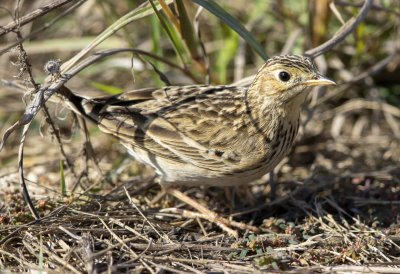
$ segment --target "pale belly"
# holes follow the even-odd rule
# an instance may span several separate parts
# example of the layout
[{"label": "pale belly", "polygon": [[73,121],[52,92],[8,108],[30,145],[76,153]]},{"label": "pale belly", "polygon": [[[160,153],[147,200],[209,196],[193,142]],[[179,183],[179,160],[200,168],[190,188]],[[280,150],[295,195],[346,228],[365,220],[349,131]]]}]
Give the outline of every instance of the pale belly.
[{"label": "pale belly", "polygon": [[179,163],[164,158],[160,159],[147,152],[137,148],[134,151],[130,146],[125,145],[130,154],[137,160],[154,168],[160,179],[160,184],[167,186],[171,185],[174,186],[178,185],[193,186],[232,186],[244,184],[248,184],[269,172],[280,162],[285,155],[287,151],[282,151],[276,155],[272,161],[261,162],[257,165],[250,168],[237,169],[233,172],[221,172],[220,170],[206,169],[187,163]]}]

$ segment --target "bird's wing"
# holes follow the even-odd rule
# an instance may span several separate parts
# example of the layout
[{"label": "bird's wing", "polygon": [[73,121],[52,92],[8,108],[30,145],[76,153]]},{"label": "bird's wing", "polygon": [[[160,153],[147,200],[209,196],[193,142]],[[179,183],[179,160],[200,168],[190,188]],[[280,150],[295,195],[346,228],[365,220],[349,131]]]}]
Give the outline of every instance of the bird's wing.
[{"label": "bird's wing", "polygon": [[203,168],[222,169],[231,163],[240,161],[240,155],[229,150],[231,145],[230,141],[237,137],[232,135],[230,129],[234,126],[236,113],[241,106],[242,96],[236,87],[216,86],[191,86],[187,87],[169,87],[153,90],[143,90],[128,92],[109,98],[99,113],[99,128],[120,138],[122,142],[137,146],[155,155],[181,162],[188,162]]}]

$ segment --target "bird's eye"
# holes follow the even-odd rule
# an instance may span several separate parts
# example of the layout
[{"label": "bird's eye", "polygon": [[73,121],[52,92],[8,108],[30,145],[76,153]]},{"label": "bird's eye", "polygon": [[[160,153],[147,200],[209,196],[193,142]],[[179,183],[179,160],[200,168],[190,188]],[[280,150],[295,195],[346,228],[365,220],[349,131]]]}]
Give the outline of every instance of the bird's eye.
[{"label": "bird's eye", "polygon": [[284,82],[285,82],[289,81],[291,76],[290,75],[289,73],[285,71],[281,71],[280,73],[279,71],[279,79]]}]

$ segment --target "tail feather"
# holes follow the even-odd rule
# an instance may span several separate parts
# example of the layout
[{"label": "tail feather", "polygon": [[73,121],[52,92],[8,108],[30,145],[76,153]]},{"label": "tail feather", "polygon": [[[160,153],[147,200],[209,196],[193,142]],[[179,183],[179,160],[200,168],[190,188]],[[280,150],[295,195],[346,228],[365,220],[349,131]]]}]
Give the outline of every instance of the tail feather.
[{"label": "tail feather", "polygon": [[53,95],[52,100],[62,104],[71,110],[78,115],[89,119],[98,124],[99,112],[103,108],[104,104],[101,99],[97,100],[93,100],[85,98],[74,93],[71,90],[64,86],[63,86]]}]

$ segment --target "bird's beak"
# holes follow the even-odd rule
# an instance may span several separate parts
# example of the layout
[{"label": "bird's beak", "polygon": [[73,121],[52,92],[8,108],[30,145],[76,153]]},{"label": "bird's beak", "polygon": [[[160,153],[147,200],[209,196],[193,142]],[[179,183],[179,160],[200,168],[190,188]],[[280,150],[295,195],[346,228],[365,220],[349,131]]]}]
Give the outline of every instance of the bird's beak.
[{"label": "bird's beak", "polygon": [[337,84],[333,81],[321,75],[317,75],[315,78],[315,79],[305,81],[305,84],[309,86],[320,86],[331,85],[335,85]]}]

